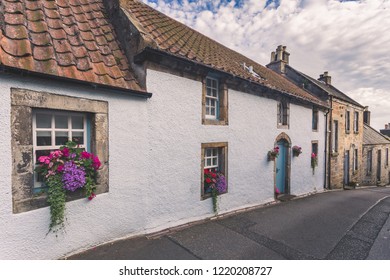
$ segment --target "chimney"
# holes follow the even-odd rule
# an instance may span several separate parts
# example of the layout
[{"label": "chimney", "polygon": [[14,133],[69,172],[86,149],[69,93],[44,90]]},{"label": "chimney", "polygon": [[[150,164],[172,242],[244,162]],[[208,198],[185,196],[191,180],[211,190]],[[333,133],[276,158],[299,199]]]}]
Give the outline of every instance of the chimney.
[{"label": "chimney", "polygon": [[327,85],[331,85],[331,76],[328,75],[328,71],[325,71],[324,74],[321,74],[319,79],[318,80],[323,82]]},{"label": "chimney", "polygon": [[385,124],[385,130],[388,130],[389,129],[389,125],[387,124]]},{"label": "chimney", "polygon": [[289,55],[291,54],[286,51],[286,46],[279,45],[276,50],[276,51],[271,53],[271,58],[270,62],[267,66],[267,67],[276,72],[281,73],[285,73],[285,65],[289,65]]},{"label": "chimney", "polygon": [[368,125],[370,125],[370,121],[371,113],[368,109],[368,105],[367,107],[365,107],[363,114],[363,122]]}]

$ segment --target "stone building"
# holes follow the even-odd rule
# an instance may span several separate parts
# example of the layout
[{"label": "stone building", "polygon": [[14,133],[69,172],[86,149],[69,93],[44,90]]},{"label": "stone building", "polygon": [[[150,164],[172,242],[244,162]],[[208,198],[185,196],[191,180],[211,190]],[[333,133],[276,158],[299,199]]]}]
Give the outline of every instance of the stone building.
[{"label": "stone building", "polygon": [[363,159],[362,163],[363,171],[361,174],[361,184],[366,185],[378,185],[382,186],[390,184],[389,152],[390,146],[390,139],[377,131],[368,124],[365,123],[363,135],[364,135],[363,144]]},{"label": "stone building", "polygon": [[327,168],[326,173],[326,181],[323,186],[326,188],[341,188],[359,181],[361,177],[362,169],[361,170],[363,138],[363,115],[365,107],[360,104],[332,85],[331,80],[331,76],[325,71],[317,80],[295,69],[289,65],[289,54],[284,46],[278,46],[276,52],[272,52],[271,57],[271,62],[266,66],[280,74],[320,99],[327,103],[331,109],[326,114],[326,120],[325,131],[327,131],[326,140],[326,150],[322,151],[325,155]]}]

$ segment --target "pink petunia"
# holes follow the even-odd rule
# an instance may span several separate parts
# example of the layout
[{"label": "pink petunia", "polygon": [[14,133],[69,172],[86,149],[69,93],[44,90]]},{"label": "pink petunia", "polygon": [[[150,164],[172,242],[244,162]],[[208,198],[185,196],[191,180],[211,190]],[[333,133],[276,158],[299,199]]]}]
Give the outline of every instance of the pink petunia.
[{"label": "pink petunia", "polygon": [[92,158],[92,154],[89,153],[85,151],[82,151],[80,155],[81,159],[87,159]]},{"label": "pink petunia", "polygon": [[64,167],[63,165],[59,165],[57,168],[58,173],[59,172],[63,172],[62,171]]},{"label": "pink petunia", "polygon": [[98,170],[100,168],[101,164],[101,163],[98,157],[96,156],[93,157],[93,161],[92,165],[95,170]]},{"label": "pink petunia", "polygon": [[69,157],[69,150],[66,146],[65,148],[63,148],[62,152],[64,157]]},{"label": "pink petunia", "polygon": [[40,156],[38,159],[39,162],[42,163],[49,164],[50,160],[48,156]]}]

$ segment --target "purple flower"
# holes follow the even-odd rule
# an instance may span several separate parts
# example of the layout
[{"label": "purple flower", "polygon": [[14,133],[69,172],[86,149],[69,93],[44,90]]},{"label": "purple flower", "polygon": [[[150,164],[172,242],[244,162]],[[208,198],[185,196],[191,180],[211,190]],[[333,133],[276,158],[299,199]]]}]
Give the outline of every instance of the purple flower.
[{"label": "purple flower", "polygon": [[216,182],[216,188],[218,193],[220,194],[226,192],[226,181],[225,177],[222,173],[218,173],[218,176]]},{"label": "purple flower", "polygon": [[64,164],[64,166],[62,170],[63,174],[62,179],[63,184],[63,188],[70,191],[74,191],[79,188],[82,188],[86,183],[86,175],[85,170],[83,167],[77,166],[73,161],[69,161]]}]

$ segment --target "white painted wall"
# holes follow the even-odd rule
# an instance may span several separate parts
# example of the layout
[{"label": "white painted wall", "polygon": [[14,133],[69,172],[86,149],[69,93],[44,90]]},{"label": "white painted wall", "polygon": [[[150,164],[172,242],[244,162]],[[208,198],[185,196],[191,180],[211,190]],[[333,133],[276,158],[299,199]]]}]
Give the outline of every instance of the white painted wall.
[{"label": "white painted wall", "polygon": [[[311,140],[319,140],[319,151],[324,151],[324,116],[320,113],[319,132],[312,132],[311,127],[312,110],[300,106],[290,105],[290,130],[280,130],[276,128],[276,101],[229,90],[229,126],[205,126],[201,124],[201,83],[164,73],[148,70],[147,82],[148,90],[154,94],[149,100],[110,94],[99,90],[85,89],[69,84],[0,75],[0,150],[2,157],[0,166],[0,259],[53,259],[117,238],[142,234],[208,217],[213,215],[211,199],[200,200],[201,184],[201,143],[214,142],[228,142],[228,170],[229,192],[220,197],[220,213],[226,212],[273,201],[273,176],[274,162],[267,162],[267,151],[273,148],[276,137],[282,132],[289,134],[293,145],[302,145],[303,153],[297,158],[293,158],[291,164],[291,193],[299,195],[323,189],[323,155],[320,155],[319,164],[314,176],[310,167]],[[97,196],[93,201],[79,200],[67,203],[67,215],[66,231],[56,237],[52,234],[46,235],[49,222],[49,207],[19,214],[12,214],[10,119],[10,87],[15,87],[109,101],[109,126],[110,140],[109,144],[110,168],[109,175],[110,189],[108,193]]]}]

